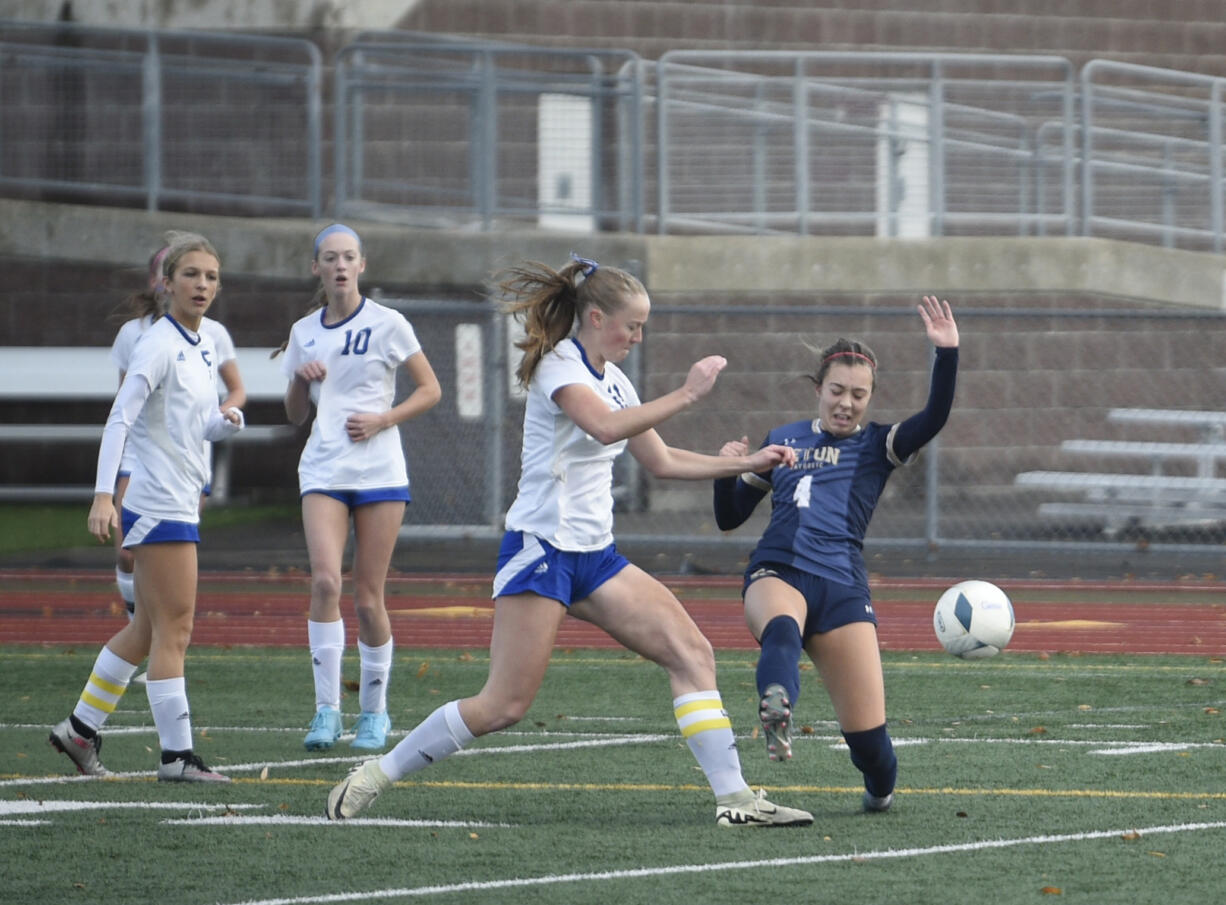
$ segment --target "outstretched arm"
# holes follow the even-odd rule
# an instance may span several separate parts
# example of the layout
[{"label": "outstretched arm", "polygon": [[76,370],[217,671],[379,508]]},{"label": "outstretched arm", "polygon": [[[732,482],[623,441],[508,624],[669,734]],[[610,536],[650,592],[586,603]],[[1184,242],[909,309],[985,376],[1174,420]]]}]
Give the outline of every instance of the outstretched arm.
[{"label": "outstretched arm", "polygon": [[929,395],[925,408],[899,424],[893,438],[893,450],[899,459],[905,460],[933,439],[945,424],[952,407],[956,383],[959,333],[948,303],[926,295],[918,309],[928,336],[936,348]]},{"label": "outstretched arm", "polygon": [[794,464],[796,452],[791,447],[772,444],[749,454],[735,455],[708,455],[666,445],[655,430],[648,430],[632,438],[627,446],[631,452],[655,477],[696,480],[731,477],[747,472],[767,471],[779,464]]},{"label": "outstretched arm", "polygon": [[600,443],[607,445],[631,438],[655,427],[703,397],[711,390],[719,373],[728,364],[722,356],[710,356],[697,362],[692,366],[682,387],[649,402],[617,410],[610,410],[607,404],[588,386],[581,384],[568,384],[554,391],[553,400],[572,421]]}]

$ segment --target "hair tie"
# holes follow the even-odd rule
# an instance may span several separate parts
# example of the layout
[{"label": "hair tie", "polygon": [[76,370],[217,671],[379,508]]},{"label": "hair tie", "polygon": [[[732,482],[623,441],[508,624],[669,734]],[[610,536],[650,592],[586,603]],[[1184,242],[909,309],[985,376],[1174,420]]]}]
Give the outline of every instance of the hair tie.
[{"label": "hair tie", "polygon": [[843,350],[831,354],[824,358],[820,364],[824,364],[836,358],[844,357],[848,357],[861,359],[871,367],[875,369],[876,365],[874,361],[868,356],[861,353],[849,350]]},{"label": "hair tie", "polygon": [[350,236],[361,246],[361,239],[355,231],[346,225],[338,223],[334,223],[321,230],[316,236],[314,242],[314,256],[318,256],[322,241],[329,236],[335,234],[342,234]]},{"label": "hair tie", "polygon": [[585,278],[590,277],[599,267],[599,263],[593,260],[581,257],[571,251],[570,256],[572,260],[580,264],[582,272]]}]

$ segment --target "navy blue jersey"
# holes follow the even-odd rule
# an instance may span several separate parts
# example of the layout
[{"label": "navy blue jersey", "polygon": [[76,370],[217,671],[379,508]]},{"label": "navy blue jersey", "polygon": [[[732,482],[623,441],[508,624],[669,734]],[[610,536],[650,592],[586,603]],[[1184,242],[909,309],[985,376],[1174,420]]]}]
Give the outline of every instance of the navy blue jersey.
[{"label": "navy blue jersey", "polygon": [[796,422],[772,429],[763,444],[786,444],[796,449],[796,465],[775,467],[769,472],[715,481],[715,517],[720,528],[726,531],[743,523],[768,491],[771,497],[771,520],[750,559],[749,572],[766,562],[786,564],[830,580],[867,589],[867,572],[862,555],[863,540],[878,500],[890,475],[936,435],[947,419],[952,404],[957,364],[957,349],[938,349],[928,402],[924,410],[893,426],[870,422],[850,436],[839,438],[824,431],[817,419]]}]

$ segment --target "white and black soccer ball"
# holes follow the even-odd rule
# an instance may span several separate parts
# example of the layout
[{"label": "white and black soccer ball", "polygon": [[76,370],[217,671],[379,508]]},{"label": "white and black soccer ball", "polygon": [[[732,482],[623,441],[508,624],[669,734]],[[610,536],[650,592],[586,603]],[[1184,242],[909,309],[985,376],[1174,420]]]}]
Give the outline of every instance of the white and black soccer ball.
[{"label": "white and black soccer ball", "polygon": [[996,585],[982,580],[967,580],[952,586],[941,595],[934,610],[933,621],[935,633],[943,648],[949,653],[964,659],[976,659],[994,656],[1004,649],[1011,639],[1015,624],[1014,611],[1009,597]]}]

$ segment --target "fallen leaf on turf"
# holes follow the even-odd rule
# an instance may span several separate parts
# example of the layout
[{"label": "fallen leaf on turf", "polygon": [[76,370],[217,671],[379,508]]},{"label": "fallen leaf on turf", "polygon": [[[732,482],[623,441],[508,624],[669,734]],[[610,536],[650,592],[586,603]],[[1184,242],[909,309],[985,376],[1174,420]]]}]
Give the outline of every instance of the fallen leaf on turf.
[{"label": "fallen leaf on turf", "polygon": [[1210,684],[1210,680],[1199,677],[1195,677],[1187,680],[1186,684],[1190,686],[1205,686]]},{"label": "fallen leaf on turf", "polygon": [[473,659],[472,655],[468,652],[463,652],[456,658],[463,662],[467,662]]},{"label": "fallen leaf on turf", "polygon": [[1204,713],[1212,715],[1216,715],[1220,713],[1220,709],[1213,707],[1204,707]]},{"label": "fallen leaf on turf", "polygon": [[428,672],[429,668],[429,662],[427,661],[421,664],[418,669],[416,675],[417,678],[421,678]]},{"label": "fallen leaf on turf", "polygon": [[269,775],[269,770],[268,766],[264,766],[261,770],[259,777],[262,780],[267,780]]},{"label": "fallen leaf on turf", "polygon": [[956,817],[961,818],[968,818],[968,813],[964,811],[956,811]]},{"label": "fallen leaf on turf", "polygon": [[1126,841],[1133,841],[1141,839],[1141,834],[1137,831],[1134,830],[1123,834],[1121,838]]},{"label": "fallen leaf on turf", "polygon": [[1078,705],[1078,710],[1084,712],[1092,710],[1092,705],[1084,704]]},{"label": "fallen leaf on turf", "polygon": [[806,725],[801,728],[801,733],[804,735],[812,735],[815,731],[813,727],[808,725]]},{"label": "fallen leaf on turf", "polygon": [[1155,851],[1147,851],[1147,854],[1159,858],[1165,858],[1166,856],[1165,852]]},{"label": "fallen leaf on turf", "polygon": [[1042,726],[1036,726],[1029,730],[1029,734],[1046,734],[1048,730]]},{"label": "fallen leaf on turf", "polygon": [[353,680],[345,680],[343,683],[344,687],[349,691],[354,692],[360,691],[360,682]]},{"label": "fallen leaf on turf", "polygon": [[474,832],[470,832],[469,837],[471,839],[475,840],[480,838],[478,834]]},{"label": "fallen leaf on turf", "polygon": [[1050,886],[1045,886],[1041,888],[1040,892],[1045,895],[1062,895],[1062,890],[1060,887]]},{"label": "fallen leaf on turf", "polygon": [[755,726],[751,732],[751,739],[757,739],[759,736],[759,727]]}]

